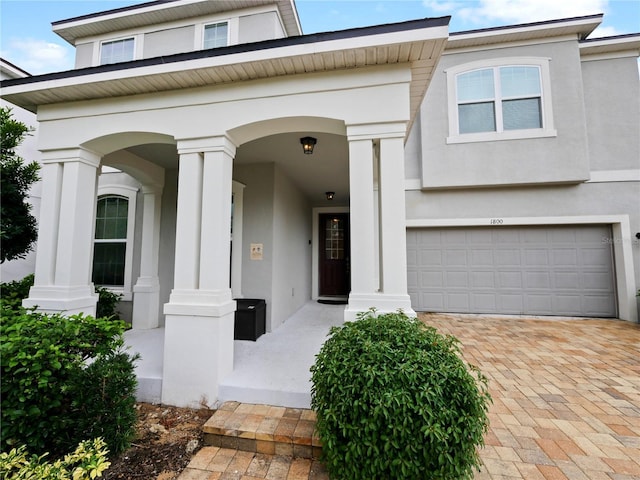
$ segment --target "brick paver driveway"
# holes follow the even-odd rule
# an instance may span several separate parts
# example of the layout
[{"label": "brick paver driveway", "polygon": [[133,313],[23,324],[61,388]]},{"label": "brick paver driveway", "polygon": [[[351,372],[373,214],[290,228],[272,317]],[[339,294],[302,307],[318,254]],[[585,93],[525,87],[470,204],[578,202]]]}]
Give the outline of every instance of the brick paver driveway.
[{"label": "brick paver driveway", "polygon": [[463,353],[468,362],[476,364],[489,379],[493,403],[490,409],[491,426],[481,456],[485,466],[475,479],[520,479],[621,480],[640,479],[640,325],[618,320],[549,320],[458,315],[420,314],[426,323],[455,336],[461,341]]},{"label": "brick paver driveway", "polygon": [[[493,401],[489,414],[491,423],[481,455],[484,465],[474,479],[579,480],[640,480],[640,325],[617,320],[549,320],[461,315],[421,314],[422,319],[442,332],[453,334],[461,341],[463,353],[468,362],[478,366],[488,378]],[[328,480],[323,465],[314,460],[252,453],[207,446],[192,462],[194,468],[182,473],[181,480]],[[201,461],[216,466],[213,472],[195,469]]]}]

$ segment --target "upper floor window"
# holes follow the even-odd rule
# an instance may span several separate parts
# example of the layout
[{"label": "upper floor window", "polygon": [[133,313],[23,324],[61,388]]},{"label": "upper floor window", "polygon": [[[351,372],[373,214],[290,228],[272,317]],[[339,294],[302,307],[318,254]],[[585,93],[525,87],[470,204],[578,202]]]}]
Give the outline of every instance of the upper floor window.
[{"label": "upper floor window", "polygon": [[504,64],[505,59],[473,62],[447,70],[448,81],[450,116],[449,120],[450,132],[447,143],[456,143],[550,136],[555,136],[551,111],[548,63],[547,59],[527,59],[525,64]]},{"label": "upper floor window", "polygon": [[122,62],[129,61],[134,59],[134,38],[125,38],[127,39],[103,42],[101,45],[100,64],[102,65]]},{"label": "upper floor window", "polygon": [[221,22],[219,23],[205,25],[204,30],[204,37],[203,48],[207,49],[228,46],[228,22]]}]

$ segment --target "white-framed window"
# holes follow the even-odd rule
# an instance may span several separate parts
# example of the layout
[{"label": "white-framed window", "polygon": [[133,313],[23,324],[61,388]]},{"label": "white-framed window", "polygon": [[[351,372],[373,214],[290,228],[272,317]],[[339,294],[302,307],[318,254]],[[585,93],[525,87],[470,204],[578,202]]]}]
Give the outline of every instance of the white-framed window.
[{"label": "white-framed window", "polygon": [[520,58],[486,60],[457,66],[446,70],[448,90],[449,120],[449,136],[446,143],[458,143],[555,136],[552,111],[549,71],[549,59],[541,58]]},{"label": "white-framed window", "polygon": [[223,47],[228,45],[228,34],[229,30],[228,26],[228,22],[221,22],[204,25],[203,42],[203,49]]},{"label": "white-framed window", "polygon": [[134,59],[135,45],[135,41],[133,37],[122,39],[102,42],[100,50],[100,64],[102,65],[130,61]]},{"label": "white-framed window", "polygon": [[99,187],[99,194],[97,200],[92,275],[93,284],[108,288],[115,293],[121,293],[124,300],[132,300],[132,277],[133,243],[137,189],[124,186]]}]

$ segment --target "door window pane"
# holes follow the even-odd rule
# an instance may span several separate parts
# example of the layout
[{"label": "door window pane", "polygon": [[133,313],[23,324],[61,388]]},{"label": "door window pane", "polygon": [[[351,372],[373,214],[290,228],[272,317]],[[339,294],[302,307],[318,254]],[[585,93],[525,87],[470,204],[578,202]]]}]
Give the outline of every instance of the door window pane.
[{"label": "door window pane", "polygon": [[338,218],[330,218],[325,221],[325,259],[341,260],[344,259],[344,227],[342,219]]}]

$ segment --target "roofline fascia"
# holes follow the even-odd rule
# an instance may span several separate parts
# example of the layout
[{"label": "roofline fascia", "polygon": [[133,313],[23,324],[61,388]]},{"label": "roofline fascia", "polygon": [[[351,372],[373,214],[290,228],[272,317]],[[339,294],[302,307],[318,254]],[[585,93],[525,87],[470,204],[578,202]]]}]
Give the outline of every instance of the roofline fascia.
[{"label": "roofline fascia", "polygon": [[534,29],[538,27],[544,27],[557,24],[566,23],[570,23],[599,20],[602,21],[604,14],[599,13],[590,15],[576,17],[572,17],[534,22],[513,25],[509,25],[479,29],[456,32],[450,32],[451,40],[455,40],[459,37],[466,36],[481,36],[484,34],[492,34],[501,32],[508,33],[513,30],[524,29]]},{"label": "roofline fascia", "polygon": [[10,79],[1,81],[0,86],[5,87],[35,83],[119,71],[165,64],[219,57],[250,52],[333,41],[430,28],[448,26],[451,16],[428,18],[403,22],[342,30],[331,32],[325,32],[229,46],[205,50],[201,50],[151,58],[64,71],[38,75],[20,79]]}]

